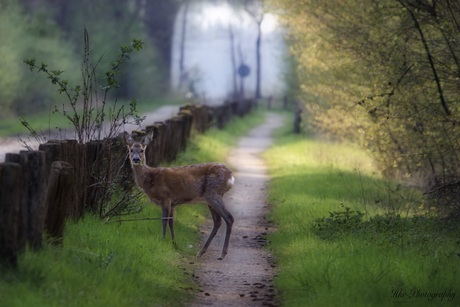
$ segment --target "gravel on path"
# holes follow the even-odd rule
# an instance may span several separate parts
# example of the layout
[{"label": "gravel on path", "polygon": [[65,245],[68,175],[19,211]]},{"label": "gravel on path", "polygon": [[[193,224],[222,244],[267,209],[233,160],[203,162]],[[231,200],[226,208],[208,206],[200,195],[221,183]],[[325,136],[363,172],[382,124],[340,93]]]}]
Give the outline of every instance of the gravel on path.
[{"label": "gravel on path", "polygon": [[[272,145],[272,132],[283,125],[283,117],[273,113],[269,113],[264,124],[255,128],[246,136],[241,139],[236,149],[231,152],[227,162],[234,171],[235,181],[234,188],[223,197],[227,209],[231,212],[235,219],[228,253],[224,260],[217,260],[220,254],[225,234],[224,222],[205,255],[196,259],[197,271],[194,276],[201,288],[191,306],[277,306],[276,295],[273,285],[273,280],[275,269],[273,258],[267,250],[263,248],[267,243],[266,236],[272,229],[272,225],[265,219],[268,209],[266,190],[269,179],[264,162],[260,155]],[[202,230],[204,242],[212,227],[210,218]]]}]

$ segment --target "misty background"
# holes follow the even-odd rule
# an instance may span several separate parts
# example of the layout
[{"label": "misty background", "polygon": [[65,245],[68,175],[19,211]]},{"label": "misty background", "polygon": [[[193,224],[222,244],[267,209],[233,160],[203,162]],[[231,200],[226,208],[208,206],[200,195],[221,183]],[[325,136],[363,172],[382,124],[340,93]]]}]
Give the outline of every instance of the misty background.
[{"label": "misty background", "polygon": [[[57,93],[57,88],[43,75],[31,72],[22,60],[33,58],[48,65],[49,70],[62,70],[64,78],[72,85],[81,83],[81,69],[83,54],[83,32],[86,27],[89,34],[91,58],[100,73],[99,78],[104,79],[103,72],[109,69],[121,45],[128,44],[135,38],[144,41],[144,48],[138,53],[133,55],[117,77],[120,85],[111,98],[122,102],[135,98],[142,104],[148,104],[167,97],[174,97],[179,100],[194,97],[204,102],[215,103],[229,98],[282,96],[284,89],[284,75],[283,58],[286,52],[282,32],[275,15],[269,13],[260,1],[190,1],[168,0],[81,0],[77,1],[37,0],[0,0],[0,36],[2,40],[0,47],[0,118],[9,118],[49,112],[54,106],[63,104],[66,99]],[[244,79],[237,71],[243,65],[250,70]]]}]

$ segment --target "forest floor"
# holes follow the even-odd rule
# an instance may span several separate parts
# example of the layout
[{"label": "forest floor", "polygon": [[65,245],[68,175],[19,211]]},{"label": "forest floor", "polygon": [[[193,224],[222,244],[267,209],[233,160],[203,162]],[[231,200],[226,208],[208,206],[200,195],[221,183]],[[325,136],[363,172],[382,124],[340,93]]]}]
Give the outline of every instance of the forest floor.
[{"label": "forest floor", "polygon": [[[266,235],[272,231],[273,226],[265,218],[268,212],[268,205],[266,199],[266,190],[269,179],[264,162],[260,156],[272,143],[272,132],[283,125],[283,117],[276,114],[268,113],[265,123],[255,128],[246,136],[240,139],[238,146],[230,154],[228,160],[229,165],[234,171],[235,185],[231,191],[224,196],[224,201],[227,209],[231,212],[235,219],[228,254],[224,260],[218,260],[223,243],[225,232],[224,222],[206,253],[196,261],[197,270],[194,276],[201,288],[191,306],[273,306],[277,305],[273,279],[276,270],[273,259],[268,250],[263,248],[267,244]],[[213,225],[209,221],[202,228],[203,243]]]}]

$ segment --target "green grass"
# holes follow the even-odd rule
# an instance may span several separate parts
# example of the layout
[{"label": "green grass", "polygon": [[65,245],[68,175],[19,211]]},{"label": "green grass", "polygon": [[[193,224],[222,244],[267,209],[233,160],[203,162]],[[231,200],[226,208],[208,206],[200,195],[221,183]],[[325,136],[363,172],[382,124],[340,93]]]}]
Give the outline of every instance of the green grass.
[{"label": "green grass", "polygon": [[[279,273],[275,280],[284,306],[391,306],[401,303],[413,306],[460,305],[460,253],[459,226],[429,217],[420,217],[413,214],[421,200],[420,193],[403,189],[396,184],[383,180],[373,166],[371,160],[365,153],[349,144],[327,142],[290,134],[288,130],[293,125],[289,124],[286,129],[278,132],[276,145],[264,155],[272,178],[269,191],[269,200],[272,206],[271,220],[275,222],[277,230],[270,238],[270,247],[277,260]],[[443,298],[431,296],[445,292],[456,295]]]},{"label": "green grass", "polygon": [[[4,275],[0,281],[0,305],[5,306],[108,306],[151,305],[171,303],[178,304],[189,298],[192,293],[188,291],[193,285],[181,267],[181,262],[192,255],[192,248],[196,242],[196,224],[203,221],[203,216],[192,207],[178,214],[180,221],[177,225],[180,241],[176,250],[170,240],[161,240],[160,221],[146,221],[105,224],[93,216],[86,216],[80,223],[68,223],[63,248],[49,246],[37,253],[27,251],[20,261],[18,270]],[[157,209],[149,205],[139,216],[158,216]]]},{"label": "green grass", "polygon": [[236,144],[239,138],[246,134],[252,127],[262,123],[265,117],[264,113],[261,111],[256,111],[244,117],[232,121],[225,126],[225,129],[221,130],[214,128],[210,129],[206,134],[199,134],[194,136],[191,143],[189,145],[189,150],[179,155],[173,165],[193,164],[208,161],[225,162],[230,151]]},{"label": "green grass", "polygon": [[[207,208],[203,205],[188,205],[177,208],[175,226],[177,244],[175,248],[169,238],[162,240],[160,221],[145,221],[104,223],[92,215],[87,215],[77,223],[69,221],[66,226],[63,248],[46,244],[44,249],[38,252],[26,251],[20,258],[17,270],[0,272],[0,306],[174,306],[183,305],[194,296],[196,287],[192,276],[194,268],[190,263],[195,261],[195,256],[198,250],[199,236],[198,227],[208,216]],[[242,119],[237,119],[229,123],[226,130],[211,129],[204,135],[196,135],[186,152],[180,155],[176,165],[190,162],[223,161],[240,136],[245,134],[249,129],[262,121],[264,117],[262,113],[254,113]],[[161,217],[160,208],[150,205],[144,197],[145,210],[128,218]]]}]

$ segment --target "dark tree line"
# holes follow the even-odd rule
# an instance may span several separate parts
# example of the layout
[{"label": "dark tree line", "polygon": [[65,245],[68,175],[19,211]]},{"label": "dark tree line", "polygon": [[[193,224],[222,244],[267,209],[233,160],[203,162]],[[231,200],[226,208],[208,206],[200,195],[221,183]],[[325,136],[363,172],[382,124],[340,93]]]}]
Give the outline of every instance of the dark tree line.
[{"label": "dark tree line", "polygon": [[24,114],[44,110],[61,99],[55,90],[48,82],[27,71],[27,67],[21,62],[25,58],[35,58],[48,64],[51,69],[63,70],[70,81],[77,80],[80,76],[83,45],[83,30],[88,30],[93,58],[96,62],[102,58],[99,64],[101,71],[105,71],[116,54],[120,45],[125,44],[136,38],[144,41],[143,51],[131,60],[120,75],[120,88],[116,94],[121,99],[136,97],[142,99],[151,99],[167,92],[169,81],[169,70],[171,58],[171,42],[175,16],[182,1],[178,0],[71,0],[67,1],[47,0],[0,0],[0,35],[2,39],[0,66],[0,108],[4,116],[11,114]]}]

